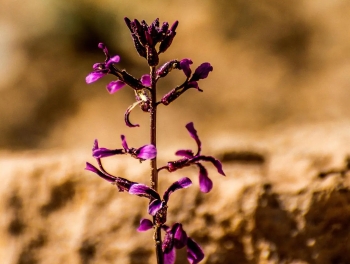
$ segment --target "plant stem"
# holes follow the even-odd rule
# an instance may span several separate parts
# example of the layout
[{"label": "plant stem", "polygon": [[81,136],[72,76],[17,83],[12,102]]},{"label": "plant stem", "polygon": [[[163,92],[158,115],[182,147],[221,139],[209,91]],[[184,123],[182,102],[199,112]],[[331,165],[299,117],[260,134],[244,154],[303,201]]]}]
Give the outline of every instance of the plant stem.
[{"label": "plant stem", "polygon": [[[151,100],[150,123],[150,143],[156,147],[156,133],[157,125],[156,127],[157,108],[156,101],[157,103],[156,92],[156,72],[155,67],[150,67],[151,83]],[[162,248],[161,227],[156,226],[154,233],[154,236],[156,251],[157,264],[163,264],[163,255]],[[151,169],[151,188],[158,192],[158,179],[157,160],[157,156],[150,161]]]},{"label": "plant stem", "polygon": [[[156,128],[157,130],[156,123],[157,110],[156,101],[156,74],[155,67],[151,67],[150,69],[151,81],[151,101],[150,122],[150,144],[153,144],[156,148]],[[158,182],[157,161],[157,155],[155,158],[151,160],[151,188],[152,188],[157,191],[158,187]]]}]

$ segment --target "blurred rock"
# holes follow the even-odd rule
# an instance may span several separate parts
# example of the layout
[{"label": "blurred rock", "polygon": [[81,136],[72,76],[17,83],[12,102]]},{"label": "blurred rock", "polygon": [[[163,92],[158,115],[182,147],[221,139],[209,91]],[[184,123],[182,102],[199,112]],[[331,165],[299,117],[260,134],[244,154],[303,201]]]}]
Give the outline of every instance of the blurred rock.
[{"label": "blurred rock", "polygon": [[[350,180],[346,158],[349,153],[345,143],[350,140],[350,126],[338,123],[337,130],[323,131],[317,127],[298,129],[302,136],[298,137],[296,131],[283,131],[279,137],[265,137],[257,141],[249,140],[251,152],[260,157],[259,162],[251,162],[251,155],[245,162],[246,153],[243,149],[247,147],[245,142],[230,144],[213,152],[227,153],[231,145],[236,151],[235,157],[242,153],[239,160],[226,159],[223,165],[227,176],[222,178],[209,163],[209,174],[214,183],[213,191],[208,194],[199,193],[197,168],[187,168],[172,174],[160,172],[160,189],[164,190],[179,177],[188,176],[195,182],[190,188],[173,193],[169,203],[168,224],[182,222],[186,232],[202,246],[206,254],[205,263],[349,263],[349,257],[350,211]],[[147,199],[118,192],[116,188],[90,172],[83,170],[86,160],[93,163],[90,153],[74,152],[53,152],[47,151],[18,154],[2,153],[0,163],[2,170],[1,200],[0,207],[3,214],[0,232],[0,257],[6,263],[154,263],[152,232],[138,233],[136,229],[141,218],[147,217]],[[136,160],[123,157],[106,159],[106,166],[110,172],[137,182],[148,183],[147,161],[141,164]],[[186,252],[180,249],[176,263],[186,263]],[[328,140],[319,144],[327,134]],[[159,165],[166,161],[161,159]]]}]

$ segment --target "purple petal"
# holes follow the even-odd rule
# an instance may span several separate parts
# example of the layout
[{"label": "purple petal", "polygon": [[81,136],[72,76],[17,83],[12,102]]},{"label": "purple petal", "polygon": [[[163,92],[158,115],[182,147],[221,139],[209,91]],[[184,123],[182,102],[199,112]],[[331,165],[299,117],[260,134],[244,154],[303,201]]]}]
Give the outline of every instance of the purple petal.
[{"label": "purple petal", "polygon": [[147,145],[143,146],[137,150],[137,157],[141,159],[151,159],[155,158],[157,154],[157,150],[155,146],[151,144],[149,145]]},{"label": "purple petal", "polygon": [[205,156],[199,155],[201,156],[197,156],[192,159],[191,162],[204,161],[208,161],[212,163],[216,168],[218,172],[219,173],[224,176],[226,176],[222,168],[222,165],[220,161],[211,156]]},{"label": "purple petal", "polygon": [[187,240],[187,257],[188,261],[192,264],[196,264],[200,262],[204,257],[204,253],[200,246],[191,238],[189,237]]},{"label": "purple petal", "polygon": [[141,232],[146,231],[152,228],[153,226],[152,220],[151,222],[149,219],[142,218],[144,219],[141,219],[139,227],[138,226],[137,231]]},{"label": "purple petal", "polygon": [[163,202],[157,199],[155,200],[153,200],[149,205],[148,209],[148,213],[153,216],[163,207]]},{"label": "purple petal", "polygon": [[199,153],[200,155],[201,149],[201,142],[197,134],[197,132],[194,127],[193,122],[191,122],[187,124],[186,127],[188,131],[189,132],[191,137],[196,141],[198,149],[197,152],[196,157]]},{"label": "purple petal", "polygon": [[110,175],[107,175],[102,172],[95,167],[91,164],[87,162],[86,161],[86,165],[85,169],[91,171],[95,173],[102,178],[108,181],[109,182],[115,182],[119,179],[118,178]]},{"label": "purple petal", "polygon": [[129,192],[131,194],[133,194],[146,197],[151,199],[155,199],[160,200],[160,197],[158,193],[153,189],[143,184],[135,184],[130,187]]},{"label": "purple petal", "polygon": [[189,178],[185,177],[177,181],[172,184],[165,192],[163,196],[163,200],[167,203],[171,194],[171,193],[175,192],[175,191],[180,189],[187,188],[192,185],[192,181]]},{"label": "purple petal", "polygon": [[136,123],[135,125],[130,122],[129,117],[130,113],[133,109],[134,108],[139,104],[143,102],[142,101],[138,101],[134,103],[130,106],[128,108],[125,113],[124,118],[125,122],[128,127],[139,127],[138,123],[137,125]]},{"label": "purple petal", "polygon": [[105,73],[97,72],[93,72],[89,74],[86,78],[86,83],[89,84],[94,82],[106,75]]},{"label": "purple petal", "polygon": [[191,81],[198,81],[199,79],[203,79],[207,78],[208,75],[210,71],[213,71],[213,67],[208,62],[204,62],[206,63],[203,63],[196,69],[194,74],[193,75],[191,79]]},{"label": "purple petal", "polygon": [[110,82],[107,86],[106,85],[107,91],[111,94],[112,94],[116,92],[122,88],[126,85],[123,81],[119,80],[118,80]]},{"label": "purple petal", "polygon": [[105,44],[103,43],[99,43],[98,46],[98,48],[102,49],[105,54],[107,55],[108,54],[108,50]]},{"label": "purple petal", "polygon": [[193,150],[180,150],[176,151],[175,155],[179,156],[183,156],[184,157],[189,158],[189,159],[194,157],[194,155],[192,151]]},{"label": "purple petal", "polygon": [[203,193],[207,193],[212,189],[213,185],[212,181],[211,180],[208,176],[208,173],[204,166],[198,163],[196,165],[198,166],[200,170],[199,175],[199,179],[200,189]]},{"label": "purple petal", "polygon": [[94,150],[93,151],[93,157],[98,159],[101,158],[112,156],[118,154],[125,154],[124,149],[113,149],[113,150],[105,148],[98,148]]},{"label": "purple petal", "polygon": [[174,264],[175,262],[176,257],[176,253],[175,248],[172,248],[171,250],[166,253],[162,254],[164,255],[164,264]]},{"label": "purple petal", "polygon": [[181,60],[179,64],[180,66],[180,70],[181,68],[187,77],[188,78],[189,78],[192,72],[190,68],[190,65],[193,63],[192,60],[186,58],[186,59]]},{"label": "purple petal", "polygon": [[175,262],[176,252],[174,246],[173,237],[173,233],[170,231],[166,231],[163,241],[162,246],[162,250],[164,254],[164,264],[172,264]]},{"label": "purple petal", "polygon": [[110,67],[111,64],[118,63],[120,60],[120,56],[116,55],[112,57],[107,61],[106,66],[107,68]]},{"label": "purple petal", "polygon": [[172,228],[172,231],[174,235],[174,244],[175,248],[179,249],[184,247],[187,243],[187,238],[188,238],[186,233],[183,229],[182,226],[183,225],[179,223],[175,223]]},{"label": "purple petal", "polygon": [[129,149],[126,139],[124,135],[121,135],[122,145],[125,151],[128,151]]},{"label": "purple petal", "polygon": [[140,78],[142,85],[147,86],[151,86],[151,79],[149,74],[144,74],[146,75],[142,75],[141,80]]}]

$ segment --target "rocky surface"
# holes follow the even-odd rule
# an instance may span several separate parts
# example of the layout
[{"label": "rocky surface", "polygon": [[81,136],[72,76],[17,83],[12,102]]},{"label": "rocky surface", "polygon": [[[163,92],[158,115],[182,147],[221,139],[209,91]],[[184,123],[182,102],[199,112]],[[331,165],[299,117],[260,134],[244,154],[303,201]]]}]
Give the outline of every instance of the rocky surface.
[{"label": "rocky surface", "polygon": [[[189,235],[201,244],[206,254],[205,263],[350,263],[350,177],[347,171],[349,165],[346,159],[349,152],[346,145],[350,138],[350,125],[337,124],[338,130],[327,129],[320,127],[307,127],[285,131],[279,136],[263,136],[257,141],[249,139],[239,142],[232,138],[229,144],[212,149],[203,150],[213,152],[223,160],[227,177],[222,177],[208,164],[209,174],[214,182],[214,190],[208,194],[199,193],[196,169],[190,168],[171,174],[164,172],[160,173],[162,190],[179,177],[184,175],[192,178],[195,184],[188,189],[179,191],[170,198],[168,223],[181,222]],[[141,218],[146,216],[147,199],[117,192],[116,188],[89,172],[83,170],[85,161],[94,162],[89,153],[75,152],[48,152],[2,153],[0,162],[2,177],[0,209],[4,213],[1,219],[0,238],[0,257],[4,263],[30,264],[49,263],[154,263],[152,232],[138,233],[136,229]],[[135,160],[123,157],[106,162],[108,169],[116,174],[135,181],[147,183],[147,164],[140,164]],[[176,263],[186,263],[186,252],[180,249]]]}]

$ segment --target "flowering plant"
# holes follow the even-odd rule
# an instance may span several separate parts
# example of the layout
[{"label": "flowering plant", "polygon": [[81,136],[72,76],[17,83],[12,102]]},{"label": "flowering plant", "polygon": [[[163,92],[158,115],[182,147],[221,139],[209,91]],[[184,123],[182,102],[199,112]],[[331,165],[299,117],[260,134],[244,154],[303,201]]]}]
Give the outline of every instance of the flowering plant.
[{"label": "flowering plant", "polygon": [[[87,162],[85,169],[93,172],[105,180],[117,186],[118,190],[149,199],[148,213],[152,216],[152,220],[146,219],[141,219],[138,231],[145,231],[153,228],[156,249],[157,263],[171,264],[175,262],[176,250],[187,246],[187,259],[192,264],[199,263],[204,257],[204,252],[196,242],[186,234],[181,223],[176,223],[171,226],[166,225],[168,203],[171,194],[178,190],[190,187],[193,183],[189,178],[185,177],[173,183],[164,193],[162,198],[158,192],[158,173],[162,170],[172,172],[188,166],[194,165],[199,168],[199,176],[200,190],[205,193],[209,192],[213,186],[212,180],[208,176],[208,172],[201,162],[211,162],[216,168],[219,174],[225,175],[220,161],[211,156],[201,155],[201,142],[192,122],[188,123],[186,127],[190,135],[196,141],[198,149],[195,155],[192,150],[182,149],[174,153],[182,158],[175,161],[170,161],[164,166],[157,168],[156,130],[157,107],[161,104],[166,106],[173,102],[188,89],[193,88],[201,92],[204,91],[199,88],[198,81],[207,78],[213,68],[209,62],[202,63],[192,74],[191,66],[193,63],[191,59],[185,58],[181,60],[171,60],[158,67],[160,54],[165,52],[171,45],[176,34],[178,21],[174,22],[171,27],[166,21],[161,26],[158,18],[149,25],[144,21],[132,20],[125,18],[125,22],[129,29],[136,50],[141,57],[145,58],[150,68],[150,73],[137,78],[123,70],[118,69],[116,65],[120,60],[120,55],[111,56],[105,44],[99,42],[98,47],[103,50],[106,57],[105,62],[93,64],[93,71],[85,78],[88,84],[96,81],[108,74],[114,75],[117,79],[107,85],[107,90],[111,95],[127,85],[134,90],[136,101],[129,106],[124,114],[125,124],[129,127],[136,127],[140,125],[130,123],[129,114],[137,106],[150,115],[150,143],[138,148],[129,148],[124,135],[121,136],[122,148],[118,149],[100,148],[96,139],[93,145],[92,156],[96,159],[99,169]],[[127,154],[141,161],[150,160],[151,181],[149,186],[112,175],[104,169],[101,159],[114,155],[122,155]],[[158,80],[168,75],[173,70],[182,70],[185,76],[185,81],[168,92],[158,102],[156,94]],[[162,229],[165,233],[163,241],[161,234]]]}]

